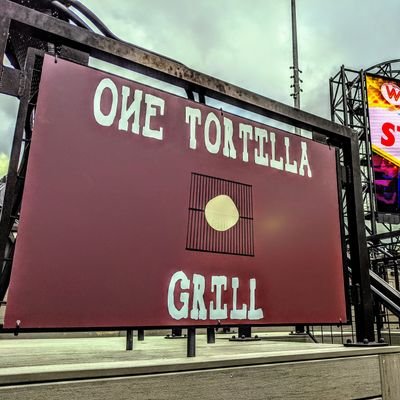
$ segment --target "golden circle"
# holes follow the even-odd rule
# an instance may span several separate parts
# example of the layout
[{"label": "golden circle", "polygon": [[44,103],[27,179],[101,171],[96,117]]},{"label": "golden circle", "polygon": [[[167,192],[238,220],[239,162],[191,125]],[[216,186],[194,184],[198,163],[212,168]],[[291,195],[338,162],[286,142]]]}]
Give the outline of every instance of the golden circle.
[{"label": "golden circle", "polygon": [[205,217],[207,222],[214,230],[219,231],[226,231],[236,225],[239,220],[239,212],[234,202],[229,196],[225,195],[218,195],[212,199],[208,202],[205,208]]}]

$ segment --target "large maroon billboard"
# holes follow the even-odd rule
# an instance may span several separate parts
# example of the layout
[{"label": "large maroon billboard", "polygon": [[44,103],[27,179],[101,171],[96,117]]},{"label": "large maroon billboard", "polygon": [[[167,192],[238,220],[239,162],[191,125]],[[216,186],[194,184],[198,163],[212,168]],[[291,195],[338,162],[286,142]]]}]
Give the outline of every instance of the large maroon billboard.
[{"label": "large maroon billboard", "polygon": [[307,139],[90,68],[46,56],[43,69],[5,319],[5,328],[70,328],[175,326],[179,325],[331,323],[345,322],[346,318],[335,156],[335,149]]}]

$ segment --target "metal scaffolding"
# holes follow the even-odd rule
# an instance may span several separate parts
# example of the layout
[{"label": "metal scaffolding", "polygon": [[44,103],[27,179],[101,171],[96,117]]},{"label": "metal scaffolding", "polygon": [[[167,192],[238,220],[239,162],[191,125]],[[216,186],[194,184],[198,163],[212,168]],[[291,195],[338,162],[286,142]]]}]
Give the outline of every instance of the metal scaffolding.
[{"label": "metal scaffolding", "polygon": [[[392,285],[396,291],[400,291],[399,276],[400,246],[400,231],[398,227],[400,223],[400,216],[395,214],[378,213],[376,208],[374,178],[372,166],[372,152],[371,147],[368,114],[368,106],[365,79],[367,73],[389,78],[395,79],[400,77],[400,60],[391,60],[373,66],[367,69],[359,71],[342,66],[337,74],[330,79],[330,96],[331,120],[352,129],[354,134],[358,141],[360,164],[362,199],[365,221],[365,229],[367,238],[371,271]],[[375,317],[379,334],[382,323],[382,315],[385,322],[390,322],[386,308],[381,308],[382,300],[375,295]],[[347,221],[347,213],[344,192],[342,197],[344,220]],[[345,164],[341,161],[342,168],[346,169]],[[390,310],[398,316],[398,311]],[[349,234],[346,230],[346,237],[349,238]],[[347,222],[344,227],[347,231]]]}]

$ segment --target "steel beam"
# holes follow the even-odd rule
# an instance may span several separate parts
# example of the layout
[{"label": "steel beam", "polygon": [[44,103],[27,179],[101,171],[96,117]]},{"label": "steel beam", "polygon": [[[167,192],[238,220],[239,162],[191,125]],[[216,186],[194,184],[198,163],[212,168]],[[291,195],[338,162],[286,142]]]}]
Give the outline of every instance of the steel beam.
[{"label": "steel beam", "polygon": [[400,230],[394,230],[396,231],[386,232],[382,233],[368,236],[368,241],[379,243],[382,240],[400,236]]},{"label": "steel beam", "polygon": [[365,153],[367,164],[367,171],[368,189],[369,207],[371,215],[371,226],[372,234],[377,234],[377,226],[375,210],[374,193],[374,178],[372,174],[372,155],[370,139],[368,132],[367,102],[366,94],[365,79],[364,71],[361,70],[359,74],[360,88],[361,93],[362,109],[363,113],[362,117],[363,125],[363,132],[365,136]]},{"label": "steel beam", "polygon": [[351,142],[351,146],[344,147],[344,162],[348,167],[347,203],[348,217],[348,230],[350,246],[350,254],[352,273],[352,285],[355,289],[354,304],[356,320],[356,336],[358,342],[363,342],[365,338],[370,342],[375,342],[373,303],[371,291],[369,269],[369,257],[366,237],[361,184],[361,175],[358,148],[358,139],[355,135]]},{"label": "steel beam", "polygon": [[0,93],[13,96],[18,97],[22,94],[22,88],[23,76],[21,71],[8,67],[2,66],[0,69]]},{"label": "steel beam", "polygon": [[17,199],[21,199],[21,194],[18,189],[19,185],[18,180],[18,170],[25,125],[29,107],[31,92],[30,94],[31,83],[36,55],[32,49],[29,49],[26,61],[25,70],[25,81],[23,94],[21,98],[13,140],[10,159],[3,205],[0,221],[0,300],[3,300],[8,288],[11,270],[11,260],[6,260],[6,248],[9,240],[9,236],[15,220],[16,204]]},{"label": "steel beam", "polygon": [[[10,20],[5,14],[1,13],[0,14],[2,14],[0,18],[0,60],[4,59],[5,52],[7,44],[8,35],[10,23]],[[2,5],[0,2],[0,10],[2,10]]]},{"label": "steel beam", "polygon": [[337,141],[342,142],[343,138],[350,138],[353,134],[350,129],[309,113],[302,111],[247,90],[189,68],[179,62],[134,45],[108,38],[28,8],[6,0],[0,0],[0,10],[2,15],[12,20],[39,30],[45,36],[54,35],[49,41],[59,41],[68,42],[69,46],[76,48],[88,53],[93,57],[112,62],[131,69],[185,88],[201,88],[201,92],[218,100],[246,109],[309,131],[316,131],[330,137],[331,141]]}]

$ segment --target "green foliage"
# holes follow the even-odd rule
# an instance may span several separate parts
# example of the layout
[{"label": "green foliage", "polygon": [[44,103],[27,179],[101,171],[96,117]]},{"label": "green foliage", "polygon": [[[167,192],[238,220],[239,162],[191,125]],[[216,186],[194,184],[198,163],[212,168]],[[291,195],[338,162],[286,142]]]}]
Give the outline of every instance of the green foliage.
[{"label": "green foliage", "polygon": [[9,157],[4,153],[0,153],[0,178],[7,174],[9,162]]}]

